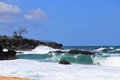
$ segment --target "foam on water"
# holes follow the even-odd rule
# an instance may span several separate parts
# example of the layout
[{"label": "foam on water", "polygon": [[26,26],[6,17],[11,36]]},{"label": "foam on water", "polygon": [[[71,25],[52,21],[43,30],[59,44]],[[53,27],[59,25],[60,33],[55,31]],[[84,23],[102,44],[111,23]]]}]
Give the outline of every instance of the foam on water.
[{"label": "foam on water", "polygon": [[102,47],[97,49],[96,50],[96,51],[100,51],[105,49],[107,49]]},{"label": "foam on water", "polygon": [[[60,54],[50,53],[48,54],[49,51],[53,51],[57,50],[46,46],[38,46],[38,47],[34,49],[31,51],[25,51],[23,52],[25,53],[16,55],[21,58],[20,59],[8,61],[0,61],[0,75],[10,76],[14,76],[23,77],[29,78],[37,80],[120,80],[120,54],[108,53],[101,53],[101,55],[96,55],[98,54],[91,56],[87,55],[75,54]],[[72,62],[73,61],[72,65],[64,65],[58,64],[58,61],[62,60],[60,59],[65,59]],[[93,62],[88,65],[88,62],[86,65],[85,63],[89,61]],[[92,65],[94,64],[99,64],[97,65]],[[117,51],[116,48],[115,51]],[[48,61],[48,62],[46,61],[47,59]]]},{"label": "foam on water", "polygon": [[102,65],[107,66],[111,66],[114,67],[112,66],[116,67],[120,67],[120,56],[113,56],[109,57],[99,64]]},{"label": "foam on water", "polygon": [[5,61],[1,61],[0,64],[0,75],[9,76],[14,76],[30,78],[36,80],[119,80],[120,78],[120,68],[114,68],[101,66],[91,65],[71,64],[73,65],[62,65],[57,63],[45,62],[40,62],[32,60],[17,59],[19,60]]},{"label": "foam on water", "polygon": [[55,51],[60,49],[54,49],[50,47],[42,45],[39,46],[34,49],[30,51],[16,51],[19,52],[23,52],[23,54],[45,54],[51,51]]},{"label": "foam on water", "polygon": [[32,50],[33,52],[42,53],[47,53],[51,51],[55,51],[56,50],[52,48],[47,46],[41,46],[43,45],[39,46]]},{"label": "foam on water", "polygon": [[114,49],[114,47],[109,47],[109,49]]},{"label": "foam on water", "polygon": [[93,64],[96,64],[104,66],[115,67],[120,67],[120,63],[119,65],[120,61],[120,54],[105,54],[101,55],[97,55],[93,57],[92,56],[93,62]]}]

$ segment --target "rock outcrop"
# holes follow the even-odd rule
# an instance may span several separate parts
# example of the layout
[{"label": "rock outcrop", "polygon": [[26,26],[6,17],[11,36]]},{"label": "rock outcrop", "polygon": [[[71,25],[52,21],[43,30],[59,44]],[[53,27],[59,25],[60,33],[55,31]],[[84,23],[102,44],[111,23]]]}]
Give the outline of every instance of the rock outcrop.
[{"label": "rock outcrop", "polygon": [[3,48],[17,50],[31,50],[40,45],[48,46],[56,49],[61,49],[62,48],[62,44],[59,44],[55,42],[46,42],[37,40],[29,39],[20,37],[17,37],[13,38],[0,38],[0,44]]},{"label": "rock outcrop", "polygon": [[71,50],[67,52],[70,54],[80,54],[91,55],[95,53],[89,51],[83,50],[79,50],[75,49],[77,50]]},{"label": "rock outcrop", "polygon": [[58,63],[61,64],[66,64],[64,65],[72,64],[68,61],[66,60],[62,60]]},{"label": "rock outcrop", "polygon": [[7,52],[3,52],[3,49],[0,45],[0,60],[10,60],[18,58],[16,56],[16,52],[13,50],[8,50]]}]

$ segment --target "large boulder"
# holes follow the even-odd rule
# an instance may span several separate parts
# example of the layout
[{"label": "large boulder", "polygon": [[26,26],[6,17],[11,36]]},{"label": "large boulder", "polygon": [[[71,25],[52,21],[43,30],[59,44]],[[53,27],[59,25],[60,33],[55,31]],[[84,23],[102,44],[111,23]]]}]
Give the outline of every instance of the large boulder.
[{"label": "large boulder", "polygon": [[16,56],[16,52],[13,50],[9,50],[5,52],[3,50],[1,46],[0,47],[0,60],[10,60],[18,58]]},{"label": "large boulder", "polygon": [[61,64],[66,64],[64,65],[72,64],[68,61],[66,60],[62,60],[58,63]]}]

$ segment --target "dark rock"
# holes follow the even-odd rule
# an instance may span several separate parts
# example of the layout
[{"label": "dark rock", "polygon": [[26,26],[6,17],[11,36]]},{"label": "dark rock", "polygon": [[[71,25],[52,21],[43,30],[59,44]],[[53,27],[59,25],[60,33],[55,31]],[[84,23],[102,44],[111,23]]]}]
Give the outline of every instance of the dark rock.
[{"label": "dark rock", "polygon": [[7,52],[3,52],[3,49],[0,45],[0,60],[9,60],[16,59],[16,52],[13,50],[8,50]]},{"label": "dark rock", "polygon": [[47,42],[36,40],[24,38],[18,38],[20,37],[16,38],[10,38],[0,39],[0,44],[3,48],[15,50],[31,50],[35,48],[40,45],[48,46],[56,49],[61,49],[62,48],[62,44],[59,44],[55,42]]},{"label": "dark rock", "polygon": [[44,45],[46,45],[53,48],[60,49],[62,48],[62,44],[59,44],[55,42],[49,42]]},{"label": "dark rock", "polygon": [[66,60],[62,60],[58,63],[61,64],[66,64],[64,65],[72,64],[68,61]]},{"label": "dark rock", "polygon": [[79,50],[75,49],[77,50],[64,51],[58,50],[60,51],[51,51],[48,53],[62,53],[75,54],[81,54],[90,55],[95,54],[95,53],[85,50]]},{"label": "dark rock", "polygon": [[95,53],[89,51],[83,50],[79,50],[75,49],[77,50],[71,50],[67,52],[70,54],[80,54],[91,55]]},{"label": "dark rock", "polygon": [[57,54],[62,53],[66,53],[68,52],[64,51],[58,50],[60,51],[51,51],[47,53],[59,53]]}]

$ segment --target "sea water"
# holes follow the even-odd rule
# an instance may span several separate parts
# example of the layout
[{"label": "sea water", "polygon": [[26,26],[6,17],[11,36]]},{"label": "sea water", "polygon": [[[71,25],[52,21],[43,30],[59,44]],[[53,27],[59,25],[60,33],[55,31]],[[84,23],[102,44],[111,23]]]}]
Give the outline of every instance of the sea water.
[{"label": "sea water", "polygon": [[[21,51],[24,53],[17,53],[17,55],[18,59],[14,60],[8,60],[0,61],[0,75],[3,76],[13,76],[29,78],[35,80],[120,80],[120,47],[118,46],[102,46],[104,47],[98,46],[68,46],[64,47],[64,50],[77,49],[88,50],[93,51],[97,54],[93,55],[90,55],[73,54],[69,54],[63,53],[65,54],[47,53],[50,51],[55,51],[57,50],[46,46],[38,46],[38,47],[30,51]],[[58,64],[60,60],[65,59],[72,63],[70,64],[72,65],[64,65]],[[108,51],[104,53],[102,53],[96,52],[96,51],[101,48],[104,48]]]}]

